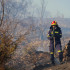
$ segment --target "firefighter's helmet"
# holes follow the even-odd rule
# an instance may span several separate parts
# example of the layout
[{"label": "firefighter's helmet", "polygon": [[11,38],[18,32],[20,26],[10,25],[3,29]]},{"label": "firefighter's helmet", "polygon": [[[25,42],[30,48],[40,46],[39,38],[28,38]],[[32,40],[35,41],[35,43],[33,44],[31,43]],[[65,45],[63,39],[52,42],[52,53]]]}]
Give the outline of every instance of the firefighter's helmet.
[{"label": "firefighter's helmet", "polygon": [[57,25],[57,22],[56,21],[52,21],[51,25],[54,26],[52,25]]}]

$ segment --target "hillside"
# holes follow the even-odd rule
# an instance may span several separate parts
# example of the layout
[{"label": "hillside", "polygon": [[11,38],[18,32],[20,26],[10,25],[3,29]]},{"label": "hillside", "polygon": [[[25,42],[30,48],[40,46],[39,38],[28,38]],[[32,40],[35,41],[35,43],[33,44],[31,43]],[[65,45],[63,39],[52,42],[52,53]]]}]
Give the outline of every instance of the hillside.
[{"label": "hillside", "polygon": [[61,65],[57,65],[53,66],[49,64],[47,64],[43,66],[41,66],[35,69],[36,70],[70,70],[70,62],[66,63],[68,64],[65,63]]},{"label": "hillside", "polygon": [[50,53],[40,51],[36,51],[34,52],[30,52],[26,55],[24,56],[23,54],[19,55],[19,56],[15,54],[15,56],[13,56],[11,60],[8,62],[7,62],[5,66],[7,67],[7,70],[33,70],[34,68],[39,66],[40,65],[44,65],[49,62],[49,57],[50,59],[49,54]]},{"label": "hillside", "polygon": [[66,63],[68,64],[65,63],[61,65],[52,66],[47,68],[46,66],[44,69],[41,70],[70,70],[70,62]]},{"label": "hillside", "polygon": [[19,57],[21,56],[17,57],[19,56],[12,57],[12,60],[9,61],[11,62],[7,62],[5,66],[6,66],[6,70],[70,70],[70,64],[69,60],[66,64],[65,61],[63,64],[59,64],[58,58],[56,58],[56,65],[55,66],[51,65],[50,58],[50,57],[49,53],[40,51],[35,51],[37,52],[28,52],[30,53],[24,56]]},{"label": "hillside", "polygon": [[[39,38],[40,39],[41,38],[43,40],[47,40],[46,33],[47,35],[47,31],[48,31],[52,21],[55,20],[56,20],[58,24],[62,31],[63,37],[66,38],[64,37],[69,37],[70,33],[70,19],[68,18],[58,18],[60,19],[56,18],[46,18],[45,17],[44,22],[45,23],[41,24],[39,18],[34,17],[31,17],[27,18],[23,20],[18,21],[21,23],[19,23],[20,25],[21,26],[26,29],[27,27],[28,29],[30,25],[32,29],[32,30],[29,36],[27,36],[28,40]],[[33,20],[33,21],[32,22],[32,20]],[[20,26],[20,28],[21,28],[21,27]]]},{"label": "hillside", "polygon": [[[20,27],[20,31],[19,29],[18,33],[22,30],[24,30],[20,33],[24,34],[29,28],[31,25],[31,29],[29,34],[27,35],[26,36],[26,40],[27,40],[26,44],[24,41],[21,43],[23,44],[18,47],[17,48],[14,52],[14,55],[12,55],[11,59],[8,61],[7,62],[5,65],[7,68],[7,70],[53,70],[64,69],[64,68],[66,65],[65,63],[61,65],[52,66],[49,64],[47,63],[50,63],[50,56],[48,52],[49,48],[49,40],[48,42],[46,34],[49,28],[50,24],[49,24],[53,19],[50,21],[50,20],[49,18],[45,24],[41,24],[41,25],[34,23],[36,22],[32,23],[29,24],[30,20],[26,22],[25,20],[24,24],[22,20],[20,23],[18,23],[17,31]],[[70,29],[68,25],[68,29],[67,26],[66,24],[65,26],[65,24],[67,20],[64,19],[62,19],[62,21],[61,19],[59,23],[60,27],[64,30],[62,30],[63,36],[61,40],[62,40],[62,48],[64,48],[65,44],[70,40],[69,35],[69,31],[70,33],[69,29]],[[29,47],[28,50],[29,50],[28,52],[23,48],[27,47],[25,48]],[[68,65],[69,64],[70,64],[69,62],[68,64],[67,63],[68,67],[67,65],[67,70],[69,67],[69,65]],[[69,20],[67,23],[69,26],[69,22],[70,22]],[[23,51],[25,50],[26,52]],[[65,20],[65,22],[63,21]],[[63,66],[64,64],[64,67]]]}]

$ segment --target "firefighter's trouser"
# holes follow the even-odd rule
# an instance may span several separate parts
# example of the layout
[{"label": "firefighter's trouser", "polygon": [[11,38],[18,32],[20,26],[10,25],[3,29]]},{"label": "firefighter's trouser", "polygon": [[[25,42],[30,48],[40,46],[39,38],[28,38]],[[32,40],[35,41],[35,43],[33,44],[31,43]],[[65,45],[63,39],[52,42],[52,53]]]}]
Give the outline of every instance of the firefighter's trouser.
[{"label": "firefighter's trouser", "polygon": [[62,50],[61,43],[60,41],[56,41],[55,44],[55,49],[54,46],[54,41],[50,41],[50,48],[49,46],[50,53],[51,61],[54,62],[54,50],[58,50],[57,51],[59,55],[59,61],[61,62],[63,58],[63,54]]}]

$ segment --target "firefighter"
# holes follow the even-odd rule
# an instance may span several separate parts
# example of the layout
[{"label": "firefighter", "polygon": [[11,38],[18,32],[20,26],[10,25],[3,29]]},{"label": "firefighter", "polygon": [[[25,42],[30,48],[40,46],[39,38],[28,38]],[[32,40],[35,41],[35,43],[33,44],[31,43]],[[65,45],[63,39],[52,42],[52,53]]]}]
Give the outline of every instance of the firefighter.
[{"label": "firefighter", "polygon": [[[59,55],[59,60],[61,64],[62,62],[63,56],[61,44],[61,40],[60,39],[62,36],[61,28],[59,27],[56,21],[54,21],[51,23],[50,30],[49,29],[47,37],[50,41],[50,47],[49,45],[50,56],[52,64],[55,64],[54,59],[54,52],[55,48],[56,48]],[[54,43],[55,41],[55,45]],[[54,41],[54,39],[55,39],[55,40]],[[54,46],[55,46],[55,47],[54,48]]]}]

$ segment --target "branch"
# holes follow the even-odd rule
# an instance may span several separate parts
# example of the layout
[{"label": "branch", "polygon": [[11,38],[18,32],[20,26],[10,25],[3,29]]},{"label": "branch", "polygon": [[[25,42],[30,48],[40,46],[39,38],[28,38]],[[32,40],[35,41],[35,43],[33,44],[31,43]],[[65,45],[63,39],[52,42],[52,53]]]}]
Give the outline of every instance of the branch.
[{"label": "branch", "polygon": [[2,0],[1,4],[2,6],[2,11],[1,22],[0,27],[3,23],[4,13],[4,0]]}]

